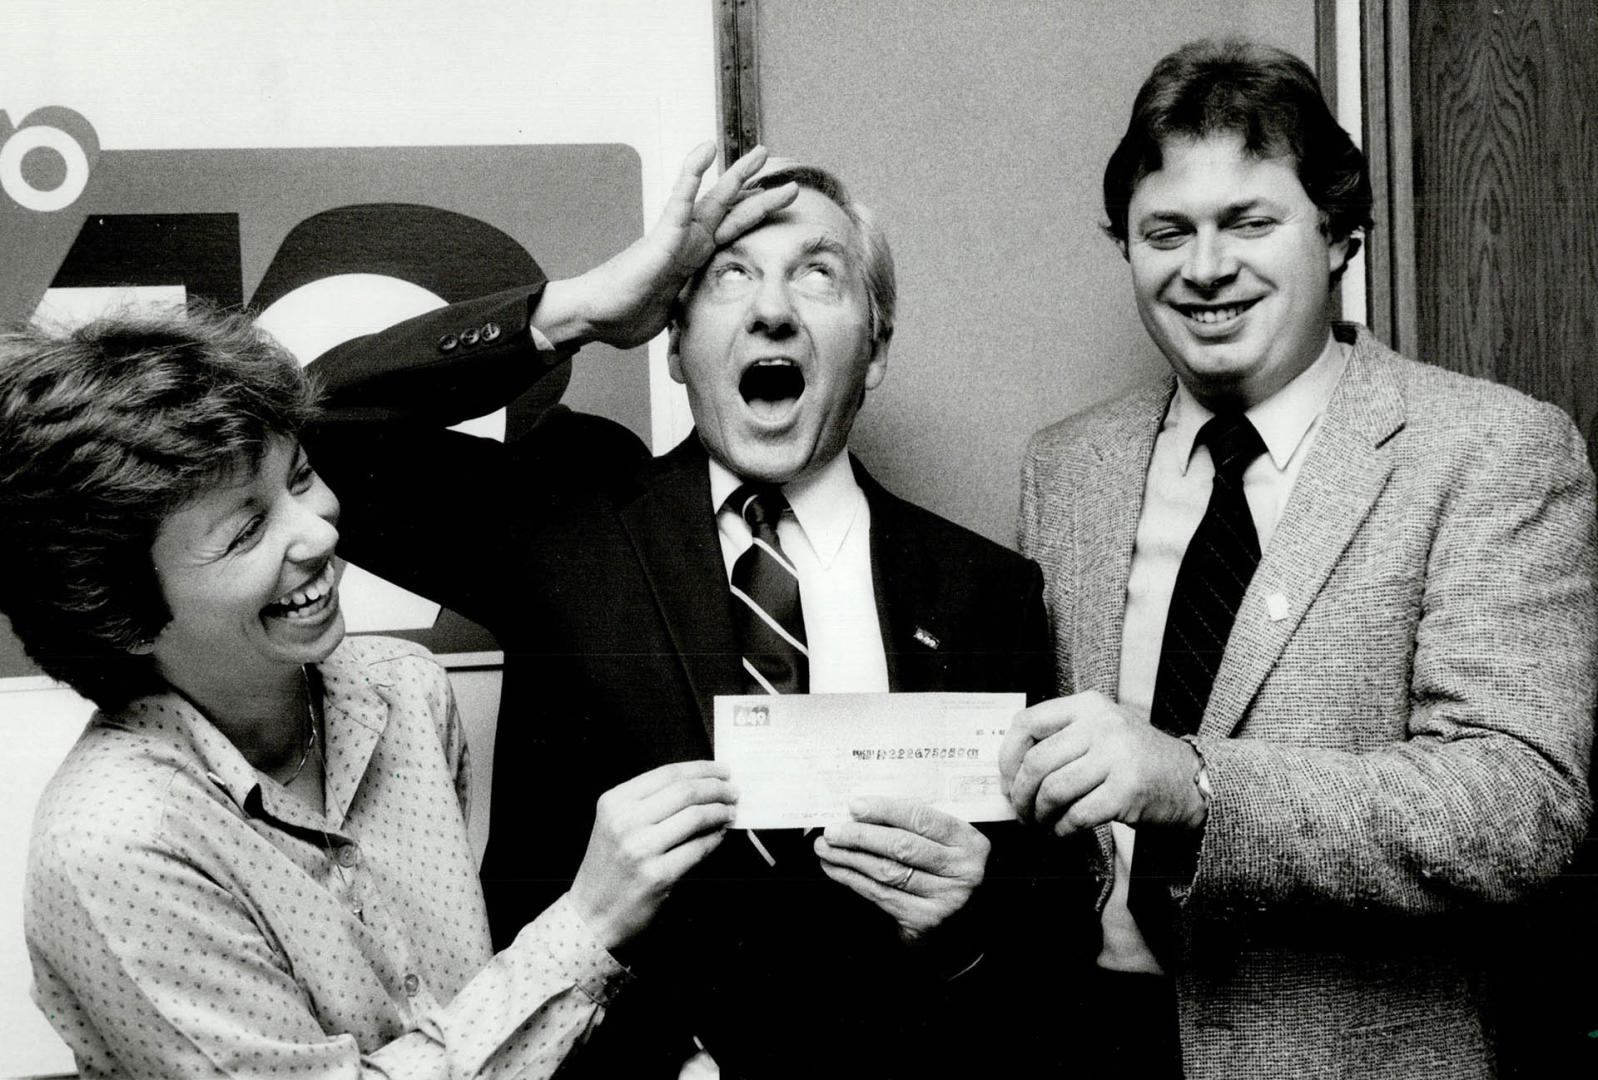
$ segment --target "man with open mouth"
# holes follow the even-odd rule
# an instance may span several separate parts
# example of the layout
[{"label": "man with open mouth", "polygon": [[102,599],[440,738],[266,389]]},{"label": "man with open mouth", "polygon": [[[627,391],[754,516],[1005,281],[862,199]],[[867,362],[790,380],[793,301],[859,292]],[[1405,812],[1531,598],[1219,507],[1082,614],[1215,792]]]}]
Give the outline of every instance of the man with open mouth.
[{"label": "man with open mouth", "polygon": [[[1161,60],[1145,83],[1103,178],[1109,230],[1128,263],[1137,312],[1173,372],[1034,436],[1025,465],[1021,549],[1042,563],[1060,655],[1058,698],[1029,709],[1008,731],[1001,763],[1017,813],[1064,836],[1098,836],[1101,944],[1082,986],[1100,1068],[1138,1077],[1230,1078],[1244,1076],[1486,1077],[1495,1074],[1480,943],[1504,935],[1503,914],[1568,860],[1586,825],[1594,682],[1594,484],[1580,433],[1555,406],[1393,354],[1364,327],[1332,320],[1332,291],[1370,222],[1372,194],[1363,156],[1329,111],[1307,66],[1282,51],[1237,41],[1192,43]],[[1530,951],[1559,945],[1554,927]]]},{"label": "man with open mouth", "polygon": [[[505,648],[505,674],[484,885],[496,939],[510,937],[555,894],[589,835],[594,797],[620,780],[662,763],[711,756],[711,703],[716,694],[932,690],[1048,692],[1051,664],[1038,567],[1014,553],[886,492],[846,450],[857,411],[886,376],[897,288],[883,230],[829,172],[790,162],[762,162],[763,152],[734,164],[719,183],[739,229],[707,228],[686,214],[588,275],[444,309],[318,360],[333,420],[308,436],[316,464],[344,502],[343,551],[363,565],[487,625]],[[851,822],[813,833],[771,829],[730,840],[675,890],[655,925],[623,958],[640,978],[567,1067],[574,1076],[676,1077],[686,1062],[733,1077],[953,1075],[1020,1072],[1031,1053],[1070,1056],[1044,1017],[1048,996],[1012,993],[1021,925],[1068,944],[1061,875],[1038,884],[1019,824],[980,829],[922,804],[864,799]],[[696,429],[660,459],[616,424],[556,408],[525,437],[503,446],[446,432],[443,426],[502,404],[591,339],[631,346],[670,325],[669,375],[685,386]],[[708,151],[679,180],[679,206],[707,164]]]}]

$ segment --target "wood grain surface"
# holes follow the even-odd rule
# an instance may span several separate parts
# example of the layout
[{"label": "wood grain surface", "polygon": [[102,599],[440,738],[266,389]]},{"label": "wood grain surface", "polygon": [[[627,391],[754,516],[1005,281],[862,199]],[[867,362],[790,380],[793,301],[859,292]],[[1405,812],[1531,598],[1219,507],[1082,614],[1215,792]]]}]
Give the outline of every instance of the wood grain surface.
[{"label": "wood grain surface", "polygon": [[1567,408],[1587,436],[1589,453],[1598,461],[1598,175],[1598,0],[1411,0],[1410,44],[1419,358],[1505,383]]}]

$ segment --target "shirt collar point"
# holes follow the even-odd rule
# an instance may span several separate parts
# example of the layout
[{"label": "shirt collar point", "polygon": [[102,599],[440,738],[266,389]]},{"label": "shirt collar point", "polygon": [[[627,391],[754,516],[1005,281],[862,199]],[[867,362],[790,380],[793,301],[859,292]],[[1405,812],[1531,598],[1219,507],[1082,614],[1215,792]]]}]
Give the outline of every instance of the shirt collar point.
[{"label": "shirt collar point", "polygon": [[[830,569],[852,528],[864,499],[847,452],[842,451],[820,468],[781,486],[795,519],[822,569]],[[709,464],[713,512],[720,513],[727,498],[743,481],[713,457]]]}]

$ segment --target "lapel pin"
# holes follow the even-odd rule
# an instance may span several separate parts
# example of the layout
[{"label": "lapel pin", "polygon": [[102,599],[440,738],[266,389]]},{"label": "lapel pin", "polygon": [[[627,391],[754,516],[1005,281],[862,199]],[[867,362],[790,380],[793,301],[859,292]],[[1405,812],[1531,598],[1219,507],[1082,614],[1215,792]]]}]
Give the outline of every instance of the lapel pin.
[{"label": "lapel pin", "polygon": [[940,642],[938,638],[923,628],[917,627],[913,634],[914,640],[921,644],[929,649],[935,650],[939,648]]},{"label": "lapel pin", "polygon": [[1284,594],[1277,592],[1269,594],[1266,598],[1266,606],[1269,619],[1275,623],[1284,620],[1289,615],[1289,603]]}]

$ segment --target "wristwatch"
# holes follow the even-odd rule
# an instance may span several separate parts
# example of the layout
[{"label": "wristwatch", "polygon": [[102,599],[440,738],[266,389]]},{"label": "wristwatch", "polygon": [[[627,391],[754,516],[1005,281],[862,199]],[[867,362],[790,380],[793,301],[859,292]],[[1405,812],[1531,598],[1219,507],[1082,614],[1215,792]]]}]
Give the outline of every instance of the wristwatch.
[{"label": "wristwatch", "polygon": [[1207,770],[1207,764],[1196,736],[1192,735],[1184,735],[1180,738],[1192,747],[1198,759],[1198,767],[1194,776],[1194,783],[1199,792],[1205,808],[1207,812],[1213,796],[1213,792]]}]

